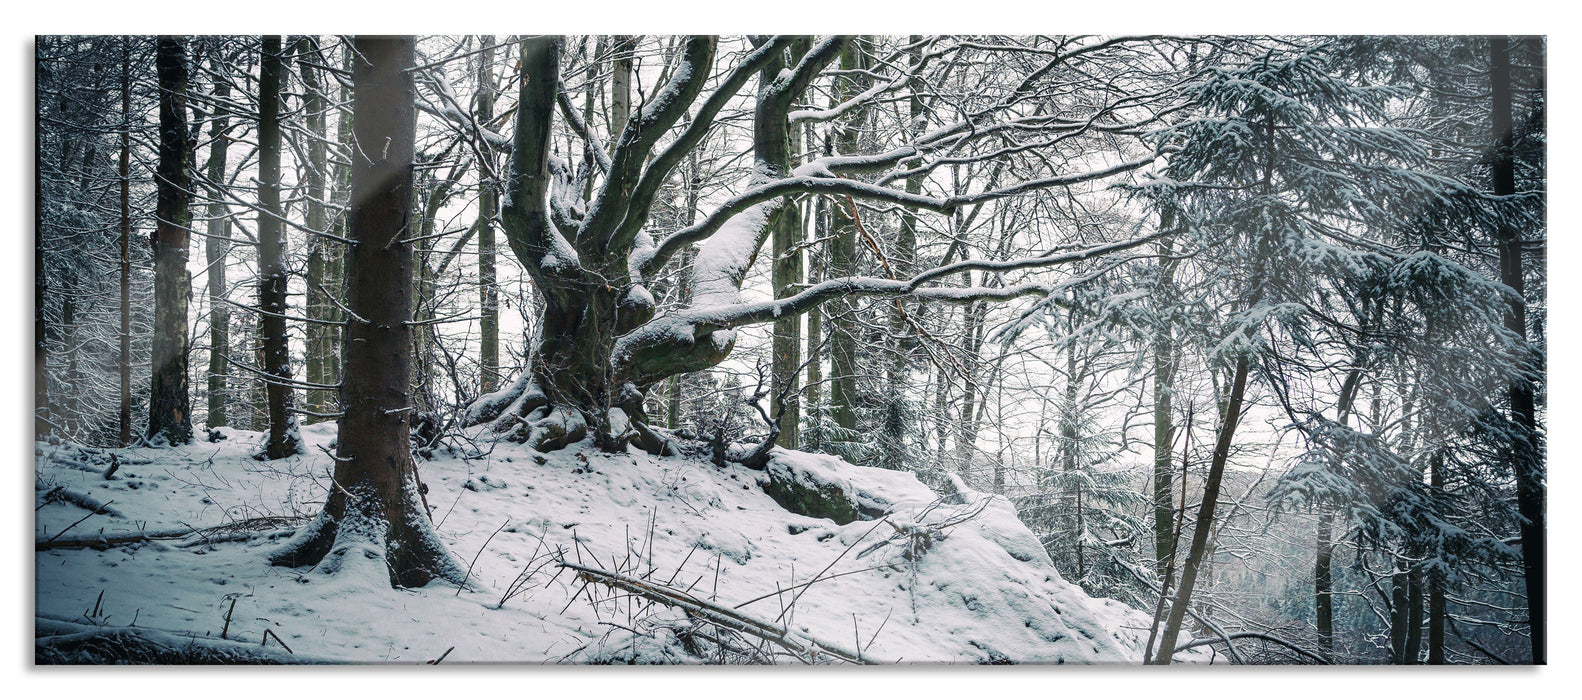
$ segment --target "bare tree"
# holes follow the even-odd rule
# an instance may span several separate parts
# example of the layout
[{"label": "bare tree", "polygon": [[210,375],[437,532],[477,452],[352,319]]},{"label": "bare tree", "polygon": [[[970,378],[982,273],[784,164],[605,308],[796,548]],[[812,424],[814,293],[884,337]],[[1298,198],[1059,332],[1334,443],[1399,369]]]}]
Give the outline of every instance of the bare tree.
[{"label": "bare tree", "polygon": [[355,38],[353,144],[350,226],[353,241],[348,260],[347,338],[341,391],[346,413],[340,418],[332,488],[319,515],[271,558],[275,565],[289,566],[317,565],[330,573],[346,567],[375,565],[386,568],[393,586],[414,587],[438,578],[459,582],[465,573],[437,537],[419,494],[409,437],[414,408],[411,402],[413,255],[411,244],[415,90],[410,69],[414,64],[414,37],[359,37]]}]

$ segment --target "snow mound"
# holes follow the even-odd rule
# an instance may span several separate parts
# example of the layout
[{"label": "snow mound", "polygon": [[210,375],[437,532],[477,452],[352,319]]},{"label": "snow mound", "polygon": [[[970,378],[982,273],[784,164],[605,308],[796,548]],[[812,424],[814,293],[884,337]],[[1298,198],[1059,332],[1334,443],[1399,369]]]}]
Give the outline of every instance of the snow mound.
[{"label": "snow mound", "polygon": [[[775,449],[764,472],[684,457],[657,458],[638,451],[611,456],[582,443],[547,455],[473,431],[418,466],[439,535],[461,561],[471,564],[465,590],[439,581],[421,589],[391,590],[382,571],[272,568],[266,561],[282,535],[315,511],[327,488],[333,425],[304,426],[308,453],[268,463],[251,459],[260,434],[225,428],[209,441],[176,448],[81,451],[37,443],[36,539],[79,544],[40,548],[35,555],[37,616],[274,647],[281,640],[298,656],[352,662],[371,662],[688,663],[752,660],[730,656],[707,640],[730,635],[684,611],[580,578],[556,560],[632,578],[782,628],[791,639],[812,640],[881,662],[1024,663],[1136,663],[1148,617],[1120,603],[1092,598],[1062,578],[1008,501],[955,484],[952,493],[936,494],[909,473],[852,466],[827,456]],[[115,507],[72,525],[91,512],[65,493]],[[120,467],[109,480],[98,469],[113,452]],[[41,647],[51,631],[40,622]]]}]

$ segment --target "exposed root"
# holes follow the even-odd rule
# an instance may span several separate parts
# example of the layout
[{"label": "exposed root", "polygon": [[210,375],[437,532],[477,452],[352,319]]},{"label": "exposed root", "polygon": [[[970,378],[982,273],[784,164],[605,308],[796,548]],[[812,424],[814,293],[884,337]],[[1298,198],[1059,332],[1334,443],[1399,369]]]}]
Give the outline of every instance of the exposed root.
[{"label": "exposed root", "polygon": [[353,487],[358,493],[342,490],[332,492],[323,511],[270,557],[271,565],[291,567],[316,565],[320,571],[331,574],[345,570],[377,567],[387,571],[392,587],[421,587],[438,578],[460,585],[465,577],[464,569],[438,538],[418,498],[415,486],[407,484],[390,514],[368,489]]}]

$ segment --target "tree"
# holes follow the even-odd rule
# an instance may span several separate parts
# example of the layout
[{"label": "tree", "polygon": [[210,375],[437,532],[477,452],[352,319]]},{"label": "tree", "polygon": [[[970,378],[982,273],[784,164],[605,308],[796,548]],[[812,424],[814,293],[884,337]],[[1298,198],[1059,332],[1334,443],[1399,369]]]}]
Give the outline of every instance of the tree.
[{"label": "tree", "polygon": [[412,173],[415,135],[414,37],[360,37],[355,38],[353,144],[349,230],[353,241],[347,261],[348,299],[342,394],[345,413],[339,420],[333,484],[322,511],[272,558],[273,564],[293,567],[318,564],[320,570],[333,573],[348,567],[378,566],[385,569],[393,586],[417,587],[439,578],[459,583],[465,573],[437,537],[419,492],[409,438],[413,412],[411,398],[413,259]]},{"label": "tree", "polygon": [[159,163],[156,179],[158,191],[157,222],[153,237],[155,314],[152,358],[153,376],[146,439],[157,444],[187,444],[192,438],[188,376],[187,340],[190,281],[187,269],[189,238],[192,146],[187,124],[187,88],[189,72],[184,40],[174,37],[160,37],[157,43],[157,67],[160,91],[159,108]]},{"label": "tree", "polygon": [[[647,391],[665,378],[714,366],[730,355],[738,327],[804,313],[836,298],[901,296],[958,303],[1012,299],[1047,292],[1048,285],[1032,281],[1002,286],[940,287],[937,280],[975,270],[1003,274],[1094,258],[1143,245],[1151,236],[1012,260],[970,259],[924,270],[905,280],[848,275],[827,279],[792,296],[763,303],[742,302],[739,287],[790,196],[828,195],[840,206],[854,199],[942,212],[1041,189],[1091,182],[1142,168],[1155,160],[1153,151],[1095,169],[1073,169],[996,188],[944,197],[909,193],[886,184],[947,165],[951,148],[971,150],[969,161],[992,160],[1000,154],[982,140],[1005,127],[1021,104],[1051,88],[1039,80],[1055,69],[1108,50],[1121,50],[1130,40],[1073,44],[1048,56],[977,109],[902,146],[875,154],[840,152],[805,163],[790,172],[771,154],[785,150],[787,121],[836,119],[910,83],[907,69],[828,110],[790,115],[791,107],[824,70],[847,51],[848,37],[821,38],[785,70],[761,80],[752,108],[754,166],[745,187],[698,222],[656,241],[646,229],[655,194],[748,82],[773,62],[783,60],[799,39],[768,38],[719,72],[710,93],[717,39],[697,36],[684,42],[669,79],[628,122],[615,141],[612,157],[594,160],[605,178],[590,202],[580,199],[593,172],[574,173],[569,163],[550,155],[561,49],[559,39],[529,39],[522,46],[523,69],[503,223],[511,248],[545,300],[544,317],[529,369],[510,391],[486,397],[469,410],[467,423],[494,421],[495,428],[542,449],[554,449],[591,435],[606,450],[634,441],[650,450],[663,450],[664,440],[649,428],[642,401]],[[1091,120],[1041,119],[1031,128],[1039,138],[1096,133],[1132,133],[1158,119],[1153,101],[1129,102],[1122,120],[1119,106],[1101,107]],[[690,272],[691,305],[658,315],[647,284],[681,252],[695,244],[700,245]],[[566,99],[559,102],[572,128],[586,134]],[[871,184],[854,176],[881,174],[903,165]],[[693,117],[671,134],[689,108]]]},{"label": "tree", "polygon": [[[480,317],[480,348],[479,352],[480,394],[487,394],[499,389],[500,380],[499,329],[499,291],[497,286],[495,220],[498,215],[498,200],[497,158],[480,158],[478,162],[479,172],[478,215],[478,284]],[[482,36],[479,41],[485,46],[479,57],[477,69],[477,110],[480,121],[486,125],[494,120],[495,89],[494,64],[494,36]]]},{"label": "tree", "polygon": [[259,90],[259,177],[258,254],[259,258],[258,309],[263,362],[261,368],[265,381],[269,420],[269,428],[262,454],[265,459],[278,459],[301,452],[301,443],[292,409],[294,403],[287,332],[287,276],[284,268],[285,248],[284,228],[285,217],[280,201],[280,161],[281,141],[280,110],[282,79],[285,72],[280,36],[270,35],[262,39]]},{"label": "tree", "polygon": [[[1508,389],[1510,409],[1517,433],[1512,440],[1511,464],[1516,478],[1518,507],[1523,521],[1521,529],[1525,582],[1531,628],[1533,663],[1547,664],[1546,517],[1541,435],[1537,428],[1534,392],[1529,371],[1514,376]],[[1491,38],[1494,160],[1493,165],[1493,194],[1499,198],[1517,195],[1513,150],[1514,132],[1511,67],[1509,39],[1503,36]],[[1513,291],[1505,318],[1505,327],[1524,344],[1528,341],[1524,289],[1522,235],[1509,219],[1502,217],[1496,231],[1500,261],[1500,280]]]}]

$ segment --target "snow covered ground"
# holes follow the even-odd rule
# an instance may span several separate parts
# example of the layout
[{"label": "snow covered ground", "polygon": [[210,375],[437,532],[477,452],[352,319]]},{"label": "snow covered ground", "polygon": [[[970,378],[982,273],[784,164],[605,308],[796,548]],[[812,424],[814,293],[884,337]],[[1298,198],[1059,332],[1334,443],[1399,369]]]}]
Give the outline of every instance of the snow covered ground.
[{"label": "snow covered ground", "polygon": [[[230,640],[291,656],[362,663],[571,662],[705,663],[721,652],[686,631],[718,631],[689,623],[684,613],[583,581],[554,565],[556,558],[659,583],[880,662],[1137,663],[1147,631],[1148,616],[1119,603],[1091,598],[1064,579],[1006,501],[960,488],[943,499],[907,473],[851,466],[827,456],[777,451],[767,471],[714,467],[706,457],[655,458],[640,452],[608,456],[582,444],[546,456],[511,443],[465,442],[418,465],[438,532],[471,575],[467,590],[439,581],[421,589],[394,590],[385,577],[269,566],[267,556],[326,493],[333,423],[303,428],[310,454],[273,462],[254,461],[260,434],[221,428],[222,440],[178,448],[86,452],[71,446],[36,444],[35,541],[60,543],[144,533],[161,538],[104,548],[52,547],[35,552],[37,635],[81,633],[84,625],[145,628],[169,635]],[[842,506],[817,518],[790,512],[781,503]]]}]

